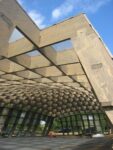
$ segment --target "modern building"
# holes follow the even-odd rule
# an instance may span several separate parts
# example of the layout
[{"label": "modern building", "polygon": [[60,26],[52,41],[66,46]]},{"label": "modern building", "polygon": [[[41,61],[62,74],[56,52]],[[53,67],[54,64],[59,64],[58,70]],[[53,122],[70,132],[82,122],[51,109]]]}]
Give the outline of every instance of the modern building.
[{"label": "modern building", "polygon": [[[0,136],[16,136],[39,135],[48,135],[49,131],[56,129],[63,134],[71,134],[75,135],[80,134],[85,134],[85,132],[97,132],[108,133],[112,130],[113,120],[113,61],[111,55],[98,34],[93,27],[85,14],[81,14],[47,28],[40,30],[17,2],[16,0],[1,0],[0,3],[0,86]],[[40,130],[40,124],[45,121],[45,125]]]}]

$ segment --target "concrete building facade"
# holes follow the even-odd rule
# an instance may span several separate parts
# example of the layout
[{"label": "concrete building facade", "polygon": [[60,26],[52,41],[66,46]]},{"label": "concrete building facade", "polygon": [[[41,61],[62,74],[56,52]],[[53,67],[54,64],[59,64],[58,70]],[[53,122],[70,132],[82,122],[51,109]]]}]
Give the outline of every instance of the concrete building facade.
[{"label": "concrete building facade", "polygon": [[112,97],[113,85],[113,63],[112,58],[102,40],[89,21],[85,14],[80,14],[77,16],[44,29],[40,30],[15,0],[2,0],[0,3],[0,86],[0,135],[13,135],[17,136],[26,135],[39,135],[39,126],[41,121],[45,121],[45,125],[40,135],[47,135],[54,125],[55,120],[60,124],[59,130],[62,130],[63,135],[66,132],[74,135],[79,134],[83,134],[88,130],[95,132],[101,132],[105,133],[112,129],[113,119],[113,101]]}]

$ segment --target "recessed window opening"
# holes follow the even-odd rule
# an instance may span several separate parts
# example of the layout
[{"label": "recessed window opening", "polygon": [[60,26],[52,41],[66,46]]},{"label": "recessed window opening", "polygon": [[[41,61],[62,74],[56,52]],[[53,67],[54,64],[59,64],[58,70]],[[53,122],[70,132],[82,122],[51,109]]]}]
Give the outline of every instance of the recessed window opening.
[{"label": "recessed window opening", "polygon": [[70,40],[66,40],[55,44],[51,45],[54,49],[54,50],[58,52],[70,49],[74,48],[73,47],[71,40],[69,39]]},{"label": "recessed window opening", "polygon": [[25,54],[31,57],[38,56],[42,54],[37,50],[32,50],[34,51],[31,51]]},{"label": "recessed window opening", "polygon": [[15,28],[12,33],[9,39],[9,43],[12,43],[23,38],[25,36],[16,28]]}]

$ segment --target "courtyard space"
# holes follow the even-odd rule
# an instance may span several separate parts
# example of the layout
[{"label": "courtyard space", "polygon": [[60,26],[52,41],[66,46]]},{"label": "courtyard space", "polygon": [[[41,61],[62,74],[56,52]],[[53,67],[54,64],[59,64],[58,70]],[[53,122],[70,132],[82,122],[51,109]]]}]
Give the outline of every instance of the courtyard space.
[{"label": "courtyard space", "polygon": [[1,138],[0,141],[0,150],[112,150],[112,145],[113,141],[112,137],[95,138],[77,137],[58,137],[54,138],[44,137],[25,137],[23,138]]}]

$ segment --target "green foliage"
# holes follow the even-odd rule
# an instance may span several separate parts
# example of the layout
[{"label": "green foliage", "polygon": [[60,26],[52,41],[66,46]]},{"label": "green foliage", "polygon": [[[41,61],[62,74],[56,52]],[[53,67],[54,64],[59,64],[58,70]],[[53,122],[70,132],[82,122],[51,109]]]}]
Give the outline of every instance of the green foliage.
[{"label": "green foliage", "polygon": [[55,119],[53,123],[52,130],[57,131],[61,128],[60,122],[56,119]]}]

